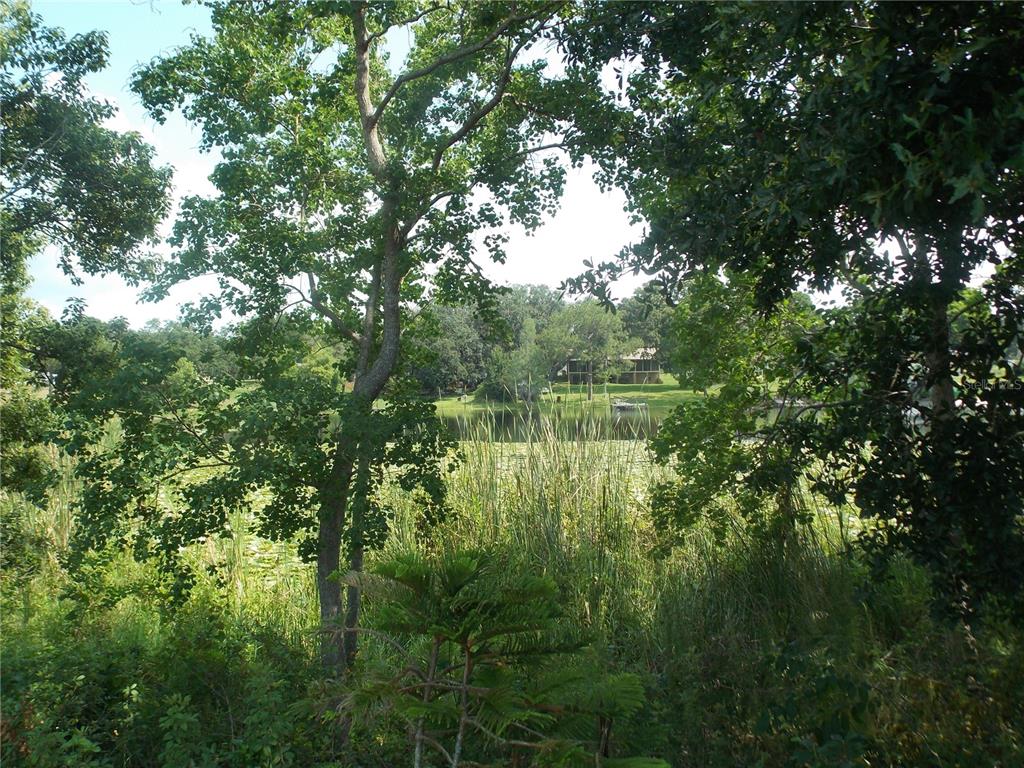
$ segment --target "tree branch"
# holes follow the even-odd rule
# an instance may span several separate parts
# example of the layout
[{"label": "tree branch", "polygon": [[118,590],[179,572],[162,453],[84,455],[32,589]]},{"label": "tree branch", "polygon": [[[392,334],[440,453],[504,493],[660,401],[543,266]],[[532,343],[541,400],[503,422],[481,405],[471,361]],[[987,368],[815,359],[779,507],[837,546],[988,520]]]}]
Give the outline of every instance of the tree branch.
[{"label": "tree branch", "polygon": [[563,142],[555,142],[527,148],[511,156],[515,158],[523,157],[543,151],[551,149],[560,149],[567,150],[567,145]]},{"label": "tree branch", "polygon": [[348,628],[319,628],[317,631],[321,633],[336,634],[340,633],[347,634],[364,634],[381,640],[385,642],[405,656],[411,658],[413,657],[409,650],[403,646],[398,640],[384,632],[364,627],[359,626]]},{"label": "tree branch", "polygon": [[435,739],[427,734],[423,734],[421,737],[423,741],[438,750],[448,763],[452,765],[452,758],[448,751]]},{"label": "tree branch", "polygon": [[401,229],[401,234],[407,245],[409,241],[409,234],[418,222],[419,223],[435,204],[446,198],[457,194],[453,191],[444,191],[435,195],[426,202],[420,209]]},{"label": "tree branch", "polygon": [[381,265],[378,263],[373,266],[370,286],[366,301],[363,322],[362,340],[360,344],[357,366],[357,375],[361,375],[367,370],[376,323],[376,314],[380,291],[381,275]]},{"label": "tree branch", "polygon": [[372,116],[371,125],[375,126],[380,119],[386,107],[404,85],[411,81],[425,77],[445,66],[477,53],[490,45],[515,24],[532,18],[537,14],[520,14],[507,17],[489,34],[475,43],[465,45],[437,58],[433,62],[418,69],[404,73],[397,78],[382,98]]},{"label": "tree branch", "polygon": [[203,469],[209,469],[227,466],[235,466],[234,462],[225,460],[213,463],[193,465],[180,468],[164,475],[154,482],[158,485],[178,475]]},{"label": "tree branch", "polygon": [[370,92],[369,75],[370,40],[365,25],[365,4],[361,2],[353,2],[353,33],[355,40],[356,66],[355,88],[357,103],[360,115],[364,142],[367,151],[369,170],[378,181],[383,181],[386,169],[386,157],[377,128],[381,107],[374,109]]},{"label": "tree branch", "polygon": [[537,743],[514,739],[510,739],[499,735],[485,726],[474,718],[468,718],[466,722],[499,744],[507,747],[510,746],[534,749],[543,749],[546,745],[542,742]]},{"label": "tree branch", "polygon": [[447,3],[438,3],[414,15],[396,22],[386,27],[383,30],[367,35],[367,42],[372,42],[385,36],[390,29],[397,27],[401,27],[410,25],[420,20],[431,13],[446,7]]},{"label": "tree branch", "polygon": [[459,129],[440,147],[435,152],[431,169],[436,172],[440,165],[445,151],[463,139],[476,128],[479,123],[499,105],[504,96],[511,78],[512,68],[519,54],[526,45],[534,40],[536,36],[545,26],[560,4],[550,8],[537,25],[533,27],[527,35],[508,51],[492,97],[473,113],[467,119]]},{"label": "tree branch", "polygon": [[289,286],[294,290],[311,306],[329,320],[333,328],[347,338],[357,344],[361,343],[361,336],[345,324],[341,317],[326,305],[323,300],[323,296],[316,284],[315,277],[312,272],[307,271],[306,275],[310,285],[310,295],[308,299],[299,288]]},{"label": "tree branch", "polygon": [[179,413],[177,408],[164,392],[160,386],[155,386],[154,390],[163,402],[171,419],[177,424],[188,434],[205,450],[208,457],[219,461],[230,462],[219,449],[211,445],[202,434],[184,420]]}]

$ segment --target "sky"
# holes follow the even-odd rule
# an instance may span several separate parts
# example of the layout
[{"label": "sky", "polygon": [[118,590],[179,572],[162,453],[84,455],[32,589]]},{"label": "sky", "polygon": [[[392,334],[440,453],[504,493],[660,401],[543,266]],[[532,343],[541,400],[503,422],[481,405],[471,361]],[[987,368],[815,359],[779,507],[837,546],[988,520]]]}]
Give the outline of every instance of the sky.
[{"label": "sky", "polygon": [[[216,153],[201,153],[199,130],[175,113],[162,126],[150,118],[128,85],[134,68],[187,43],[192,35],[210,35],[209,9],[172,0],[35,0],[33,8],[45,25],[63,28],[69,36],[98,29],[108,33],[109,66],[87,80],[91,93],[119,109],[108,127],[139,132],[156,150],[158,164],[174,168],[174,205],[189,195],[213,195],[214,189],[208,178],[217,161]],[[509,230],[508,259],[503,266],[482,258],[486,275],[499,284],[528,283],[557,287],[560,282],[583,271],[583,260],[605,261],[640,236],[640,229],[629,222],[622,191],[601,192],[591,179],[591,168],[570,169],[560,210],[530,237],[516,228]],[[83,285],[74,285],[58,268],[55,253],[43,251],[29,266],[34,280],[27,294],[59,317],[71,296],[85,300],[87,314],[105,320],[123,316],[136,328],[151,320],[172,320],[178,316],[180,303],[192,301],[215,288],[212,278],[180,286],[161,303],[141,302],[137,290],[115,276],[84,278]],[[616,297],[630,294],[642,280],[625,278],[613,293]],[[170,232],[174,211],[161,228],[164,236]],[[401,55],[391,54],[396,66]],[[167,245],[157,250],[168,253]]]}]

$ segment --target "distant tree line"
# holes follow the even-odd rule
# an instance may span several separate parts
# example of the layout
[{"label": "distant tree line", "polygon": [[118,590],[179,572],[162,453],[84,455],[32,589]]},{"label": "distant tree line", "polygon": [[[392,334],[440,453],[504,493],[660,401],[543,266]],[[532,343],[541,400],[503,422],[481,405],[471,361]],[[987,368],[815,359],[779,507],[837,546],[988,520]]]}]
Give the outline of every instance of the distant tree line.
[{"label": "distant tree line", "polygon": [[492,313],[482,313],[475,305],[428,302],[423,306],[418,327],[418,352],[412,373],[425,395],[458,393],[499,400],[534,397],[574,360],[593,374],[593,381],[603,383],[623,369],[623,359],[640,352],[663,370],[670,370],[676,345],[672,328],[673,310],[658,285],[649,282],[611,308],[593,299],[569,303],[559,291],[542,285],[515,285],[498,296]]}]

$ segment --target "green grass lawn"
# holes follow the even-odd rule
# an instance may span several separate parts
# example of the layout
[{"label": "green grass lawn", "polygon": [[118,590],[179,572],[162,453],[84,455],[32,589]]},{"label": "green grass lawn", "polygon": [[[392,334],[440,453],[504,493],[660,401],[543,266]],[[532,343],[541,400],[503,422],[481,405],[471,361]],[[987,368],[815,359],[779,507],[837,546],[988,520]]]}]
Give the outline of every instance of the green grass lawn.
[{"label": "green grass lawn", "polygon": [[[571,385],[565,382],[553,384],[551,393],[542,395],[540,401],[533,405],[545,412],[559,412],[563,414],[599,412],[607,412],[615,400],[647,403],[649,415],[660,419],[678,404],[700,397],[699,393],[679,388],[677,381],[671,374],[662,374],[662,384],[595,384],[593,401],[588,401],[586,385]],[[497,410],[517,411],[528,407],[527,403],[487,401],[475,399],[473,394],[464,396],[449,396],[436,401],[437,412],[441,417],[471,416]]]}]

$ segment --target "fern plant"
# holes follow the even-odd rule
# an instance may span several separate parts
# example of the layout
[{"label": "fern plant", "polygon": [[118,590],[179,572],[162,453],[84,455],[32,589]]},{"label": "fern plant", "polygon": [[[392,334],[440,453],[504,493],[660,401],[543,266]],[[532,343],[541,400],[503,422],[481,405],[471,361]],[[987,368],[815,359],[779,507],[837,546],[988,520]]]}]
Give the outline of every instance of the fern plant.
[{"label": "fern plant", "polygon": [[413,746],[412,765],[418,768],[439,757],[449,766],[492,764],[552,766],[663,766],[660,760],[612,758],[611,726],[617,718],[628,717],[643,705],[644,691],[636,675],[603,675],[583,648],[582,640],[563,623],[553,580],[511,567],[507,559],[483,550],[463,550],[441,554],[406,553],[379,564],[371,573],[351,574],[346,579],[364,589],[374,626],[357,629],[389,647],[388,661],[367,662],[343,705],[347,714],[373,723],[387,717],[403,722]]}]

